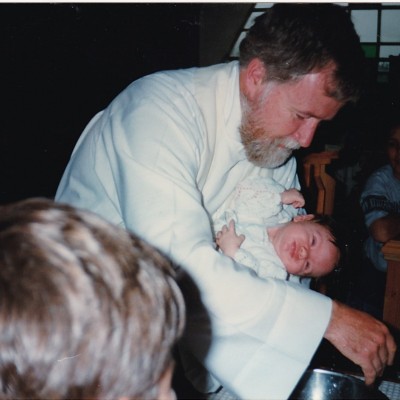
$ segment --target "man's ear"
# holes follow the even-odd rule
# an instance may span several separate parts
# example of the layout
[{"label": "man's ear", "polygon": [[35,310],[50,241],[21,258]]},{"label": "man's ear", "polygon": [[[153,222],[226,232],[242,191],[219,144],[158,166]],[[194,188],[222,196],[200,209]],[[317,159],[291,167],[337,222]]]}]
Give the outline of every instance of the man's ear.
[{"label": "man's ear", "polygon": [[253,58],[246,67],[244,67],[241,73],[240,79],[241,89],[243,93],[249,100],[253,100],[259,92],[265,82],[267,72],[263,62],[257,58]]},{"label": "man's ear", "polygon": [[162,375],[159,382],[158,387],[159,385],[159,392],[157,398],[157,400],[176,400],[177,398],[175,393],[171,386],[172,382],[172,378],[174,369],[174,367],[172,363],[171,364]]},{"label": "man's ear", "polygon": [[[156,385],[158,386],[158,392],[156,400],[176,400],[177,398],[175,393],[171,386],[174,369],[173,363],[171,363],[166,370],[162,375],[159,381]],[[118,400],[128,400],[132,398],[125,397],[119,397]]]},{"label": "man's ear", "polygon": [[294,222],[299,222],[312,220],[315,216],[314,214],[306,214],[304,215],[298,215],[294,216],[293,221]]}]

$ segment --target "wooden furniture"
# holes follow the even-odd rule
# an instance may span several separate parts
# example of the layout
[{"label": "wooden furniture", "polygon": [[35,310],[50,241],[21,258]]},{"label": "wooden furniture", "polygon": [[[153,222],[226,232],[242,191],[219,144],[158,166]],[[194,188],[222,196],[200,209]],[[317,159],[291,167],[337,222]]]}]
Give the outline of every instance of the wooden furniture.
[{"label": "wooden furniture", "polygon": [[383,247],[382,250],[384,257],[388,263],[386,284],[384,301],[383,320],[400,331],[400,238],[388,241]]},{"label": "wooden furniture", "polygon": [[335,180],[326,171],[326,166],[330,164],[332,160],[338,158],[338,151],[325,151],[317,153],[311,153],[303,158],[304,187],[306,202],[306,209],[311,212],[321,214],[332,215],[334,206],[335,184]]}]

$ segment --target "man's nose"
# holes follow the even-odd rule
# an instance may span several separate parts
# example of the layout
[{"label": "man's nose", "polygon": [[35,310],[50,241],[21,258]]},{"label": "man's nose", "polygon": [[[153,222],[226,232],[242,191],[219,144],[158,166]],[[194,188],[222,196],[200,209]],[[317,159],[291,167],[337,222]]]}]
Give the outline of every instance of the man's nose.
[{"label": "man's nose", "polygon": [[309,147],[312,141],[319,122],[318,120],[314,120],[313,118],[308,118],[310,119],[305,120],[301,127],[296,131],[294,136],[299,145],[304,148]]}]

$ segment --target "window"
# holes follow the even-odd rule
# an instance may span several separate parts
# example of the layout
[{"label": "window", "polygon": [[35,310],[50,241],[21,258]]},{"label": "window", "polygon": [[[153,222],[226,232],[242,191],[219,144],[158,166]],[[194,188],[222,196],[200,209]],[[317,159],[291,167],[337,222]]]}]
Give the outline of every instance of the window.
[{"label": "window", "polygon": [[[365,54],[367,58],[376,60],[378,72],[378,79],[384,79],[389,69],[389,57],[400,55],[400,3],[392,3],[387,2],[383,3],[336,3],[347,9],[350,14],[358,34]],[[269,9],[275,3],[256,3],[252,9],[231,50],[230,55],[231,60],[237,58],[239,54],[239,45],[244,36],[256,17]]]}]

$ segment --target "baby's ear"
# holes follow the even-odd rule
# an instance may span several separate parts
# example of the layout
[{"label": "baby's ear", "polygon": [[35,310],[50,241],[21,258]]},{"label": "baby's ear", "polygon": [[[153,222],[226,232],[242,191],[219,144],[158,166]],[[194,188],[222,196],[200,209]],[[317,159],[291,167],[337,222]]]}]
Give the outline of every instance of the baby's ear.
[{"label": "baby's ear", "polygon": [[306,214],[304,215],[298,215],[293,218],[293,222],[297,222],[306,221],[312,220],[315,217],[314,214]]}]

